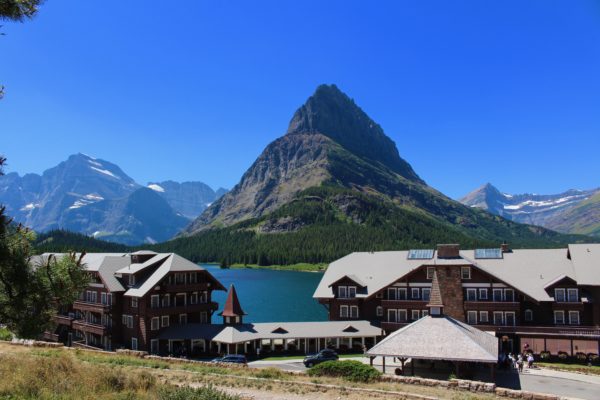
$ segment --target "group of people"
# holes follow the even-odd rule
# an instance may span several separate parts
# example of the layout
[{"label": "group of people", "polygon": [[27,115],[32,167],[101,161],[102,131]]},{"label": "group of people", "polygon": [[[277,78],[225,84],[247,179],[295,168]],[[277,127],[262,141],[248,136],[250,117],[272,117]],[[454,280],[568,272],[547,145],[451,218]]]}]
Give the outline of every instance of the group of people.
[{"label": "group of people", "polygon": [[521,354],[515,355],[511,353],[507,354],[503,353],[500,356],[499,362],[501,367],[505,367],[506,369],[510,369],[514,368],[520,373],[522,373],[526,362],[528,368],[532,368],[534,363],[534,358],[531,352]]}]

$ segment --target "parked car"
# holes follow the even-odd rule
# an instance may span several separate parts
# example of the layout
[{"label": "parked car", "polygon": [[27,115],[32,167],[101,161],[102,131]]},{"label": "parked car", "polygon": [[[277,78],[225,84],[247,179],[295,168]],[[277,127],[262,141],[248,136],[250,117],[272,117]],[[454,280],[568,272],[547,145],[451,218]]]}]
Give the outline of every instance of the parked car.
[{"label": "parked car", "polygon": [[247,364],[247,360],[245,356],[243,355],[226,355],[226,356],[213,359],[212,362],[230,363],[241,364]]},{"label": "parked car", "polygon": [[303,362],[306,367],[309,368],[320,363],[327,361],[337,361],[339,357],[336,352],[330,349],[323,349],[318,353],[313,355],[309,355],[304,358]]}]

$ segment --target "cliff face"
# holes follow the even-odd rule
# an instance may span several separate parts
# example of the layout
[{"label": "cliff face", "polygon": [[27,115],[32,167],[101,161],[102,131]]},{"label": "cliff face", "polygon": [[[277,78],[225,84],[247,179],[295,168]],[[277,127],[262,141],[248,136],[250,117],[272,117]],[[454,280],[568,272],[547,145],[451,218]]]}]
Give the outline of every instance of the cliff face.
[{"label": "cliff face", "polygon": [[292,200],[297,193],[308,188],[328,183],[364,191],[374,190],[385,193],[390,191],[389,186],[400,180],[419,185],[424,184],[409,164],[400,157],[394,142],[384,134],[380,126],[372,120],[347,96],[334,86],[321,85],[311,97],[293,115],[286,134],[269,145],[241,178],[240,182],[228,193],[212,205],[187,228],[187,234],[213,227],[229,226],[249,218],[259,217],[278,208]]}]

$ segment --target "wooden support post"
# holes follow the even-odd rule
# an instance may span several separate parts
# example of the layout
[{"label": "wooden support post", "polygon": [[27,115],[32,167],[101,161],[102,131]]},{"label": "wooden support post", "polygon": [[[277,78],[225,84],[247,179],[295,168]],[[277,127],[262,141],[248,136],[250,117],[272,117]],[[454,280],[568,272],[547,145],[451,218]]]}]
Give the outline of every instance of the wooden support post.
[{"label": "wooden support post", "polygon": [[455,362],[456,376],[459,380],[460,378],[460,364],[459,362]]},{"label": "wooden support post", "polygon": [[385,365],[386,367],[385,362],[386,358],[385,356],[381,357],[383,358],[382,368],[384,375],[386,371],[385,370]]},{"label": "wooden support post", "polygon": [[370,356],[369,358],[370,362],[370,365],[372,368],[374,360],[375,356]]},{"label": "wooden support post", "polygon": [[413,377],[415,374],[415,359],[413,358],[411,358],[411,373]]},{"label": "wooden support post", "polygon": [[491,381],[494,382],[496,381],[496,373],[495,364],[490,364]]}]

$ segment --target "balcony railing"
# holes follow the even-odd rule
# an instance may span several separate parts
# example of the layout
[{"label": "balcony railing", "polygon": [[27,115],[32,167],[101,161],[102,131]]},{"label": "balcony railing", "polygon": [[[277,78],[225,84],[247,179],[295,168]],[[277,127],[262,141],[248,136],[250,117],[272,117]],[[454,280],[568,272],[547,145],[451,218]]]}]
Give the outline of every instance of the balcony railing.
[{"label": "balcony railing", "polygon": [[77,310],[86,311],[96,312],[100,313],[103,312],[107,312],[111,309],[112,305],[95,302],[89,302],[81,300],[76,300],[73,304],[73,308]]},{"label": "balcony railing", "polygon": [[495,331],[499,333],[509,333],[532,334],[539,334],[551,336],[572,336],[587,337],[600,338],[600,331],[597,327],[585,326],[518,326],[520,325],[512,326],[486,324],[484,325],[474,325],[481,330],[486,330]]},{"label": "balcony railing", "polygon": [[150,315],[172,314],[177,313],[186,313],[200,311],[205,311],[214,310],[218,309],[218,303],[214,302],[206,302],[204,303],[200,303],[174,306],[176,305],[161,307],[151,307],[147,310]]},{"label": "balcony railing", "polygon": [[99,335],[105,335],[109,328],[103,325],[95,323],[91,323],[84,320],[74,320],[72,325],[74,329]]},{"label": "balcony railing", "polygon": [[382,306],[386,308],[395,308],[418,309],[423,309],[427,306],[428,300],[419,299],[415,300],[410,300],[406,299],[402,300],[399,299],[395,300],[389,299],[385,299],[387,300],[382,300]]},{"label": "balcony railing", "polygon": [[65,325],[71,328],[74,317],[66,315],[62,315],[58,314],[53,317],[55,323],[62,325]]},{"label": "balcony railing", "polygon": [[520,311],[520,302],[496,301],[465,301],[464,304],[465,309],[473,311]]}]

